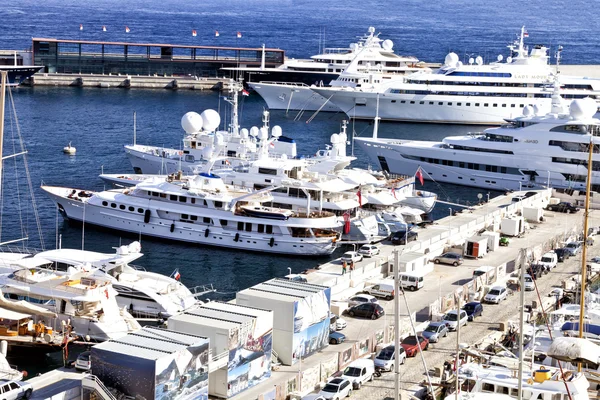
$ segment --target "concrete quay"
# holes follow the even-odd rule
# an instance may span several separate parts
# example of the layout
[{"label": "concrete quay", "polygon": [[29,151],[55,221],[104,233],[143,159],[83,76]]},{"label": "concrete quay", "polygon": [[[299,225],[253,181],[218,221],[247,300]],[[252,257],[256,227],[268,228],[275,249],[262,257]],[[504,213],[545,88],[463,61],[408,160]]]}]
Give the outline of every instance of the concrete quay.
[{"label": "concrete quay", "polygon": [[37,73],[29,79],[29,85],[34,86],[62,86],[85,87],[112,88],[131,88],[185,90],[220,90],[229,80],[225,78],[206,78],[187,76],[144,76],[134,75],[112,74],[105,75],[101,74],[69,74],[47,73]]},{"label": "concrete quay", "polygon": [[[433,257],[454,246],[460,245],[469,237],[483,230],[496,228],[503,216],[518,214],[523,207],[547,205],[549,191],[543,191],[536,195],[516,204],[510,200],[519,193],[494,199],[488,203],[457,215],[439,220],[433,225],[419,231],[419,241],[411,242],[406,246],[381,245],[381,255],[357,263],[354,270],[343,275],[339,261],[326,264],[308,272],[306,276],[309,282],[332,287],[332,311],[341,313],[346,307],[344,300],[362,291],[366,283],[379,281],[390,274],[395,249],[402,249],[401,259],[409,254],[414,259],[423,258],[419,269],[430,271],[425,277],[424,288],[415,292],[407,292],[400,300],[400,331],[403,336],[411,332],[411,319],[417,324],[416,331],[422,330],[424,323],[455,307],[455,292],[462,292],[464,302],[470,298],[478,299],[483,292],[483,286],[472,280],[473,270],[485,264],[496,268],[495,279],[505,282],[519,267],[520,249],[526,248],[528,260],[539,259],[544,252],[564,242],[575,240],[582,230],[582,214],[545,213],[543,222],[531,225],[522,238],[511,238],[509,247],[500,247],[479,259],[466,259],[463,265],[456,267],[428,262]],[[292,366],[278,366],[268,380],[243,392],[233,399],[258,399],[269,398],[284,399],[288,395],[304,395],[319,387],[333,373],[342,369],[356,358],[369,357],[383,344],[393,342],[394,335],[393,318],[395,312],[392,301],[379,300],[386,312],[385,316],[376,321],[343,317],[349,325],[342,331],[347,337],[342,345],[332,345]],[[461,342],[473,344],[492,332],[496,332],[501,322],[505,322],[517,313],[518,296],[510,296],[508,301],[501,305],[484,305],[484,316],[469,324],[461,333]],[[419,357],[409,360],[401,369],[401,386],[405,396],[417,394],[422,388],[417,385],[424,380],[424,368]],[[388,373],[363,386],[355,395],[362,399],[378,399],[393,398],[393,373]],[[553,285],[559,285],[562,280],[570,277],[580,269],[580,256],[569,260],[538,281],[542,297],[546,295]],[[452,333],[438,344],[434,344],[424,353],[428,370],[440,366],[456,349],[456,334]],[[533,291],[525,294],[527,305],[537,298]],[[592,219],[589,226],[597,226],[599,222]],[[600,215],[593,211],[591,218]]]}]

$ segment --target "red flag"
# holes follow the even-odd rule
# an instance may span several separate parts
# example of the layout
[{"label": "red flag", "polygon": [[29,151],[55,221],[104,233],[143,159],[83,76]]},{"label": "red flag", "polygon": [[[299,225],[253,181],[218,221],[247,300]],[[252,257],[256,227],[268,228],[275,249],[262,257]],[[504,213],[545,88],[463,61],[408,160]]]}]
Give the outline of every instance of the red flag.
[{"label": "red flag", "polygon": [[242,37],[242,33],[241,32],[237,32],[237,38],[241,38]]},{"label": "red flag", "polygon": [[243,89],[242,91],[242,95],[247,96],[249,96],[249,92],[247,90]]},{"label": "red flag", "polygon": [[357,194],[359,202],[359,205],[362,209],[362,194],[360,188],[357,192]]},{"label": "red flag", "polygon": [[196,30],[192,30],[192,36],[195,37],[197,36],[197,31]]},{"label": "red flag", "polygon": [[220,35],[218,31],[215,31],[215,37],[219,37]]},{"label": "red flag", "polygon": [[350,231],[350,216],[349,212],[345,212],[343,215],[344,221],[343,233],[347,235]]},{"label": "red flag", "polygon": [[180,280],[181,275],[180,274],[178,270],[177,270],[174,275],[174,279],[176,280]]},{"label": "red flag", "polygon": [[130,32],[130,29],[127,25],[125,28],[125,32],[128,33]]},{"label": "red flag", "polygon": [[396,193],[396,189],[394,186],[391,190],[393,195],[396,200],[397,200]]},{"label": "red flag", "polygon": [[423,175],[421,171],[421,167],[419,167],[415,174],[415,177],[418,178],[422,186],[423,184],[424,186],[424,180]]}]

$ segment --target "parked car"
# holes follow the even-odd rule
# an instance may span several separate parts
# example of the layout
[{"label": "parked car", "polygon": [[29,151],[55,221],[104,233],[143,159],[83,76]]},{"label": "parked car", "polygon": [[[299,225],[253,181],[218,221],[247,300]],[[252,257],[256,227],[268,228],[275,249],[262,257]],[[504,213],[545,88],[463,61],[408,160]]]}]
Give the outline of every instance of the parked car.
[{"label": "parked car", "polygon": [[473,279],[475,279],[480,276],[486,275],[486,279],[481,280],[486,284],[493,281],[493,280],[495,276],[496,269],[494,267],[490,266],[482,266],[473,271]]},{"label": "parked car", "polygon": [[563,262],[567,259],[570,258],[571,254],[570,250],[568,250],[564,248],[558,248],[554,250],[554,251],[557,256],[557,261],[559,262]]},{"label": "parked car", "polygon": [[408,242],[415,241],[418,239],[418,233],[414,231],[404,231],[400,230],[393,233],[391,240],[392,244],[395,245],[404,245]]},{"label": "parked car", "polygon": [[451,265],[457,266],[463,263],[463,259],[462,255],[455,253],[445,253],[441,255],[434,257],[433,261],[437,264],[441,263]]},{"label": "parked car", "polygon": [[531,278],[537,279],[543,276],[547,271],[545,265],[539,264],[532,264],[527,268],[527,272],[533,277]]},{"label": "parked car", "polygon": [[577,241],[578,242],[569,242],[565,247],[566,250],[568,250],[570,255],[573,256],[577,255],[582,249],[582,243]]},{"label": "parked car", "polygon": [[363,255],[355,251],[349,251],[345,253],[344,253],[342,257],[341,258],[341,262],[345,262],[344,261],[348,263],[353,262],[359,262],[363,260]]},{"label": "parked car", "polygon": [[352,307],[348,310],[348,314],[352,317],[360,317],[373,319],[377,319],[384,315],[384,309],[379,304],[369,303],[365,303]]},{"label": "parked car", "polygon": [[466,312],[468,316],[468,321],[473,321],[475,317],[480,316],[482,316],[483,310],[483,305],[479,302],[469,302],[463,306],[463,308]]},{"label": "parked car", "polygon": [[366,244],[361,247],[358,251],[358,253],[359,253],[366,257],[371,257],[379,254],[380,250],[378,246],[370,244]]},{"label": "parked car", "polygon": [[329,343],[332,344],[340,344],[344,342],[346,338],[346,336],[342,333],[335,331],[329,333]]},{"label": "parked car", "polygon": [[283,278],[285,279],[296,282],[301,282],[306,283],[308,282],[305,276],[298,274],[291,274],[287,275]]},{"label": "parked car", "polygon": [[526,192],[523,196],[526,198],[532,197],[533,196],[539,193],[540,192],[533,191],[530,191]]},{"label": "parked car", "polygon": [[423,350],[427,350],[429,343],[428,339],[422,336],[417,336],[411,335],[402,340],[401,345],[404,349],[407,357],[413,357],[417,355],[419,347]]},{"label": "parked car", "polygon": [[429,342],[434,343],[438,343],[439,339],[448,335],[448,328],[444,322],[431,322],[422,333],[422,336],[429,340]]},{"label": "parked car", "polygon": [[460,310],[460,317],[459,319],[456,309],[451,311],[447,312],[444,316],[442,320],[447,326],[449,330],[456,330],[459,322],[461,326],[467,324],[468,320],[468,316],[465,310]]},{"label": "parked car", "polygon": [[78,370],[83,371],[87,371],[91,370],[91,351],[84,351],[78,356],[75,362],[75,368]]},{"label": "parked car", "polygon": [[336,331],[342,330],[347,327],[347,323],[345,319],[341,318],[338,317],[337,321],[336,319]]},{"label": "parked car", "polygon": [[341,377],[347,379],[353,384],[353,389],[358,390],[360,389],[362,385],[368,381],[372,381],[374,376],[375,368],[374,361],[370,359],[361,358],[354,361],[345,368]]},{"label": "parked car", "polygon": [[514,202],[519,202],[527,198],[523,195],[520,195],[512,197],[511,201]]},{"label": "parked car", "polygon": [[26,382],[19,381],[13,380],[8,381],[0,381],[0,393],[2,393],[2,399],[6,400],[29,399],[33,392],[33,387],[30,383]]},{"label": "parked car", "polygon": [[484,301],[488,303],[492,303],[499,304],[502,300],[506,300],[507,299],[508,291],[506,287],[502,286],[495,286],[490,289],[490,291],[484,296]]},{"label": "parked car", "polygon": [[[375,367],[380,368],[386,371],[390,371],[394,370],[395,362],[395,346],[391,345],[384,348],[379,351],[374,360]],[[403,365],[406,360],[406,353],[403,347],[400,346],[398,360],[399,358],[399,365]]]},{"label": "parked car", "polygon": [[380,283],[370,286],[364,288],[363,292],[370,295],[386,299],[387,300],[391,300],[394,298],[395,294],[394,286],[393,282],[389,283],[390,282],[380,282]]},{"label": "parked car", "polygon": [[309,394],[301,398],[301,400],[327,400],[322,395],[318,394]]},{"label": "parked car", "polygon": [[359,295],[355,295],[348,299],[348,306],[350,307],[366,303],[374,303],[378,304],[379,302],[377,298],[368,294],[361,294]]},{"label": "parked car", "polygon": [[529,274],[525,274],[524,278],[525,284],[525,288],[524,286],[525,291],[533,291],[535,288],[535,284],[533,279]]},{"label": "parked car", "polygon": [[561,202],[557,204],[550,204],[547,206],[547,210],[568,213],[578,212],[579,208],[571,203],[569,202]]},{"label": "parked car", "polygon": [[352,386],[351,382],[347,379],[343,378],[334,378],[326,384],[323,388],[319,393],[323,397],[328,400],[340,400],[350,396],[352,392]]},{"label": "parked car", "polygon": [[558,258],[555,252],[548,252],[543,255],[542,256],[539,263],[544,265],[545,266],[547,271],[549,271],[556,267],[558,262]]},{"label": "parked car", "polygon": [[557,297],[561,300],[564,294],[564,290],[561,288],[555,288],[547,295],[550,297]]},{"label": "parked car", "polygon": [[596,256],[597,257],[593,257],[591,260],[591,262],[596,263],[600,263],[600,257]]}]

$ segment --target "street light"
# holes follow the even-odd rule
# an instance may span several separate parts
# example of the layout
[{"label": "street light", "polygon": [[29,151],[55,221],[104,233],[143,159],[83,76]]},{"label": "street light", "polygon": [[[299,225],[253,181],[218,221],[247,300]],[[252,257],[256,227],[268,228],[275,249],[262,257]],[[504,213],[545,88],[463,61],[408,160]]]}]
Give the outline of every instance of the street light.
[{"label": "street light", "polygon": [[288,274],[291,275],[292,274],[292,270],[289,266],[287,269],[288,269]]}]

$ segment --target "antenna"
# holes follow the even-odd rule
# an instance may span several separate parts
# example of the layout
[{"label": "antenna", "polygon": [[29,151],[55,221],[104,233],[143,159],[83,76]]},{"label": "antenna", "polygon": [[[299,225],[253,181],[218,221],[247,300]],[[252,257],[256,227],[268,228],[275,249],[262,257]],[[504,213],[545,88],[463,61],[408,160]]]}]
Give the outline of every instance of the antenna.
[{"label": "antenna", "polygon": [[134,111],[133,114],[133,144],[135,147],[136,143],[136,111]]},{"label": "antenna", "polygon": [[561,57],[562,49],[563,51],[563,47],[562,45],[558,45],[558,48],[556,54],[556,71],[557,75],[560,71],[559,70],[559,66]]}]

